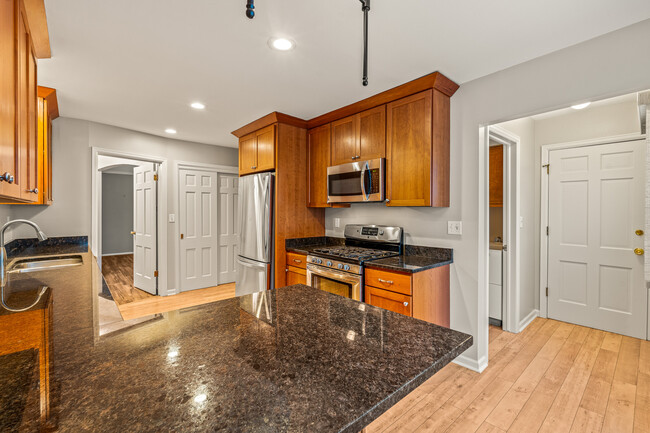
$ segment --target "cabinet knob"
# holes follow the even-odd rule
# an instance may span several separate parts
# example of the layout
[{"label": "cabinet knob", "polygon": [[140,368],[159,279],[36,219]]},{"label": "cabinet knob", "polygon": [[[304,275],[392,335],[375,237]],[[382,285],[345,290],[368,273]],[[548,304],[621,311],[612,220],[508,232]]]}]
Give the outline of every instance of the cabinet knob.
[{"label": "cabinet knob", "polygon": [[404,306],[408,306],[409,303],[406,301],[404,302],[403,303]]},{"label": "cabinet knob", "polygon": [[12,184],[13,183],[15,179],[13,175],[12,175],[8,172],[3,173],[5,174],[0,175],[0,182],[3,181],[7,182],[10,184]]},{"label": "cabinet knob", "polygon": [[386,199],[386,203],[389,203],[390,201],[390,199]]},{"label": "cabinet knob", "polygon": [[33,188],[35,189],[29,189],[25,191],[28,192],[38,194],[39,191],[38,188]]}]

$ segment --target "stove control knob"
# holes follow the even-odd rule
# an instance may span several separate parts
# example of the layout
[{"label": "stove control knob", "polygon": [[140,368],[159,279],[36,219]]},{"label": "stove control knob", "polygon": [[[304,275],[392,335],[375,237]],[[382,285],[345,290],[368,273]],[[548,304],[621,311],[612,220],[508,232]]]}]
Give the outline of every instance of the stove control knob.
[{"label": "stove control knob", "polygon": [[350,270],[350,266],[348,265],[344,265],[344,268],[343,269],[347,271],[348,270]]},{"label": "stove control knob", "polygon": [[343,264],[338,264],[338,269],[343,269]]},{"label": "stove control knob", "polygon": [[332,261],[327,261],[326,265],[331,267],[332,265]]},{"label": "stove control knob", "polygon": [[320,259],[316,259],[316,263],[319,264],[323,263],[322,262],[322,260]]}]

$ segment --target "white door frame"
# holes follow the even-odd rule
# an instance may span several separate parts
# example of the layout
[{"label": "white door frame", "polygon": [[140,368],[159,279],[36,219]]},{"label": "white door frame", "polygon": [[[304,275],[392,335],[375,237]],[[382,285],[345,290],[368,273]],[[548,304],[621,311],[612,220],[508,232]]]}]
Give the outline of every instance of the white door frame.
[{"label": "white door frame", "polygon": [[549,176],[543,168],[549,161],[549,151],[556,150],[592,146],[606,144],[612,144],[630,141],[642,140],[646,138],[646,134],[626,134],[616,136],[562,143],[547,144],[541,146],[541,158],[542,170],[541,169],[540,219],[540,289],[539,293],[540,317],[548,318],[548,309],[546,291],[548,279],[548,238],[546,232],[546,228],[548,224],[549,199],[548,194],[548,182]]},{"label": "white door frame", "polygon": [[98,170],[98,165],[99,156],[108,156],[128,159],[158,164],[158,174],[161,181],[158,185],[158,206],[157,229],[158,242],[157,249],[158,273],[158,295],[163,296],[168,295],[167,247],[167,226],[166,222],[167,210],[167,169],[168,164],[167,159],[159,157],[96,147],[92,147],[91,180],[91,189],[92,193],[91,204],[91,236],[90,241],[92,254],[96,257],[101,271],[102,223],[101,219],[102,213],[102,172]]},{"label": "white door frame", "polygon": [[[180,170],[186,169],[216,173],[218,178],[219,173],[238,174],[240,170],[235,166],[226,166],[214,164],[181,161],[177,161],[174,168],[175,176],[174,186],[175,190],[173,193],[174,199],[174,208],[178,210],[177,216],[180,217]],[[180,249],[180,222],[177,218],[174,230],[175,235],[172,243],[175,253],[175,266],[176,278],[175,285],[176,289],[170,290],[169,294],[180,293],[181,281],[180,260],[181,262]],[[219,206],[217,201],[217,216],[219,212]]]},{"label": "white door frame", "polygon": [[[528,324],[519,320],[520,308],[519,302],[520,296],[520,226],[519,222],[521,213],[520,206],[520,190],[519,183],[521,178],[520,173],[520,138],[508,131],[498,126],[488,126],[488,148],[490,139],[504,145],[504,215],[504,236],[503,241],[507,248],[503,253],[504,270],[503,275],[502,320],[502,328],[506,331],[516,333],[520,332],[522,327]],[[486,234],[489,247],[489,229]],[[489,191],[488,189],[487,206],[489,207]],[[489,210],[485,211],[489,219]]]}]

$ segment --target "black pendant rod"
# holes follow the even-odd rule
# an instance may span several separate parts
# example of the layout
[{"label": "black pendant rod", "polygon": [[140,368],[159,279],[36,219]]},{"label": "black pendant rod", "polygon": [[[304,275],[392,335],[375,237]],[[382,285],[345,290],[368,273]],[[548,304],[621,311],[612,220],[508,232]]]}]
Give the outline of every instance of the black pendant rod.
[{"label": "black pendant rod", "polygon": [[368,86],[368,13],[370,9],[370,0],[359,0],[362,4],[362,9],[364,16],[364,47],[363,70],[363,75],[362,82],[363,86]]}]

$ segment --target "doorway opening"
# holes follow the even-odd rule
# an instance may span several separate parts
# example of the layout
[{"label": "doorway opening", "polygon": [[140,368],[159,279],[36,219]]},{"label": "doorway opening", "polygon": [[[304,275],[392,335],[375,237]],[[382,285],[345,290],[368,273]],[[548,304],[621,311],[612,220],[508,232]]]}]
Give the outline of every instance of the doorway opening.
[{"label": "doorway opening", "polygon": [[158,295],[157,202],[158,164],[149,162],[114,157],[106,158],[100,156],[98,170],[100,174],[101,194],[101,215],[99,229],[101,244],[98,257],[100,261],[105,286],[104,292],[108,291],[112,299],[119,305],[135,302]]},{"label": "doorway opening", "polygon": [[489,220],[488,287],[488,318],[490,325],[500,327],[509,332],[519,332],[519,265],[520,243],[519,237],[520,215],[520,189],[519,185],[520,169],[520,138],[511,132],[498,126],[489,126],[488,131],[489,159]]}]

